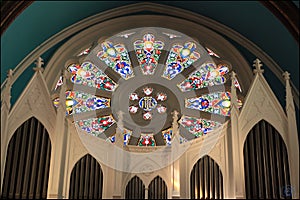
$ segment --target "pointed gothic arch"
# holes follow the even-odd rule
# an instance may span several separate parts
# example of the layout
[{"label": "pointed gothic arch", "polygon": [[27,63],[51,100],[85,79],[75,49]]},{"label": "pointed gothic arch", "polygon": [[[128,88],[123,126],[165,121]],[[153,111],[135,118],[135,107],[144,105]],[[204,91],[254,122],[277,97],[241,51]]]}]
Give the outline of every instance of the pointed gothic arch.
[{"label": "pointed gothic arch", "polygon": [[125,199],[145,199],[145,186],[143,182],[138,176],[133,176],[135,177],[132,177],[128,183],[127,182],[125,193]]},{"label": "pointed gothic arch", "polygon": [[287,193],[286,191],[290,186],[290,178],[288,158],[287,148],[280,134],[271,124],[264,120],[260,120],[249,132],[245,142],[243,151],[244,157],[245,186],[246,194],[246,198],[291,198],[292,193]]},{"label": "pointed gothic arch", "polygon": [[190,177],[190,193],[191,191],[190,197],[193,199],[200,199],[204,198],[221,199],[223,198],[223,176],[219,166],[210,156],[206,155],[205,156],[199,159],[194,166],[191,172]]},{"label": "pointed gothic arch", "polygon": [[18,128],[16,130],[10,140],[7,151],[6,162],[2,190],[2,194],[1,198],[18,199],[16,198],[37,199],[47,199],[48,182],[51,150],[51,142],[47,131],[43,124],[34,117],[31,117]]},{"label": "pointed gothic arch", "polygon": [[150,183],[148,187],[148,199],[166,199],[168,198],[168,194],[167,193],[168,189],[166,184],[164,180],[159,176],[156,176]]},{"label": "pointed gothic arch", "polygon": [[90,154],[86,154],[88,155],[83,156],[75,165],[72,170],[70,179],[69,198],[72,199],[102,199],[103,185],[103,174],[101,166],[94,157],[93,158]]}]

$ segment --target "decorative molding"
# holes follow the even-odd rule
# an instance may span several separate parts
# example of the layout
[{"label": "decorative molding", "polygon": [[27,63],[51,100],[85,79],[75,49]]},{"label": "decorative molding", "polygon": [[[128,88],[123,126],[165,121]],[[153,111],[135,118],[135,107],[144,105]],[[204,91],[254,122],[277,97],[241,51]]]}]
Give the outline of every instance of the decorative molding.
[{"label": "decorative molding", "polygon": [[18,16],[29,6],[35,1],[1,1],[1,35],[4,33],[9,26],[15,19]]},{"label": "decorative molding", "polygon": [[69,125],[68,133],[70,136],[70,152],[69,159],[70,157],[69,164],[69,172],[71,173],[72,170],[74,166],[77,162],[79,160],[85,155],[89,153],[84,146],[81,141],[79,137],[76,129],[72,123],[68,121]]},{"label": "decorative molding", "polygon": [[278,131],[286,143],[287,118],[285,113],[282,107],[265,79],[261,73],[256,73],[251,87],[249,90],[247,95],[239,117],[239,124],[241,135],[240,140],[240,144],[243,145],[245,140],[248,133],[255,124],[261,120],[264,119],[274,126]]},{"label": "decorative molding", "polygon": [[50,95],[46,86],[43,76],[39,70],[34,75],[21,95],[13,107],[9,114],[8,135],[9,140],[16,129],[25,121],[31,117],[35,117],[44,125],[48,132],[52,144],[53,144],[56,113],[51,100]]}]

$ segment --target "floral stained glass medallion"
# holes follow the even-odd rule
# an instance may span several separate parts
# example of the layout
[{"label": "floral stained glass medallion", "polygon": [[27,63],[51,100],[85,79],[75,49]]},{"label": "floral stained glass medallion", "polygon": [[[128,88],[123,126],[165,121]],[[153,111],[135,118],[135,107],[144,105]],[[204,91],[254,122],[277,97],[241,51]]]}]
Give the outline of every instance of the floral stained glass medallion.
[{"label": "floral stained glass medallion", "polygon": [[198,137],[203,136],[201,135],[206,134],[214,129],[222,125],[221,124],[217,122],[205,119],[192,117],[187,116],[183,115],[180,120],[179,123],[191,133],[195,136]]},{"label": "floral stained glass medallion", "polygon": [[143,40],[138,40],[134,42],[134,48],[141,68],[144,75],[153,75],[157,66],[159,58],[161,54],[161,50],[163,49],[164,43],[160,41],[155,41],[155,38],[153,34],[144,34]]},{"label": "floral stained glass medallion", "polygon": [[115,121],[111,115],[109,116],[104,116],[96,118],[92,118],[81,120],[75,122],[80,128],[90,134],[91,134],[95,136],[99,136],[101,134],[106,130],[112,125],[116,122]]},{"label": "floral stained glass medallion", "polygon": [[108,91],[114,91],[118,85],[114,82],[104,73],[93,64],[89,62],[85,62],[81,64],[83,65],[73,64],[68,67],[68,71],[72,73],[72,75],[70,79],[73,83],[87,86]]},{"label": "floral stained glass medallion", "polygon": [[200,69],[194,72],[186,79],[181,83],[177,86],[184,92],[194,90],[210,86],[223,84],[226,82],[226,78],[223,76],[229,72],[229,69],[227,65],[221,64],[220,64],[216,67],[214,63],[204,63],[200,68]]},{"label": "floral stained glass medallion", "polygon": [[[146,120],[151,120],[153,115],[152,110],[156,109],[159,114],[164,114],[167,110],[166,106],[160,104],[167,100],[167,96],[165,93],[159,92],[155,95],[153,95],[154,88],[150,87],[147,86],[143,88],[143,92],[142,94],[132,93],[129,95],[129,98],[131,105],[129,105],[128,110],[130,114],[135,114],[140,110],[141,110],[143,119]],[[133,103],[135,104],[133,106],[132,102]]]},{"label": "floral stained glass medallion", "polygon": [[[105,98],[92,95],[87,93],[76,91],[66,91],[66,115],[79,114],[84,112],[93,111],[99,109],[107,108],[110,107],[110,99]],[[55,98],[53,101],[54,106],[58,108],[59,102],[59,98]]]},{"label": "floral stained glass medallion", "polygon": [[214,92],[216,93],[211,93],[203,95],[200,97],[198,97],[186,99],[185,104],[186,107],[192,109],[200,110],[201,111],[208,112],[213,114],[217,114],[225,116],[229,116],[230,114],[230,104],[231,106],[230,97],[230,93],[228,92]]},{"label": "floral stained glass medallion", "polygon": [[168,56],[166,63],[165,69],[162,76],[167,79],[171,80],[172,79],[186,68],[187,68],[196,61],[200,58],[200,54],[196,51],[196,44],[192,42],[188,42],[183,45],[184,46],[178,45],[179,44],[173,46]]},{"label": "floral stained glass medallion", "polygon": [[156,146],[155,140],[154,139],[153,134],[144,134],[142,133],[139,140],[138,145],[139,146]]},{"label": "floral stained glass medallion", "polygon": [[132,69],[130,60],[129,55],[124,45],[123,44],[119,44],[113,45],[114,44],[108,41],[106,41],[101,44],[103,51],[100,51],[97,55],[99,59],[103,61],[111,68],[116,72],[118,73],[126,80],[135,76]]},{"label": "floral stained glass medallion", "polygon": [[165,141],[166,145],[171,145],[172,137],[172,130],[170,127],[169,129],[162,131],[162,134]]}]

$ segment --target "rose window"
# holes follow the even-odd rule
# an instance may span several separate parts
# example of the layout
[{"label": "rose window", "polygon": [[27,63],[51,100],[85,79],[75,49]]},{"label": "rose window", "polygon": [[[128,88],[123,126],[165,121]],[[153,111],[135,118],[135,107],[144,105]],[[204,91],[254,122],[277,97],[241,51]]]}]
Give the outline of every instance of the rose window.
[{"label": "rose window", "polygon": [[[173,136],[172,124],[174,111],[178,112],[178,121],[180,141],[185,142],[199,137],[203,137],[224,124],[230,115],[231,95],[229,90],[231,83],[229,73],[233,68],[219,52],[214,52],[212,47],[203,46],[190,37],[177,31],[156,27],[147,27],[128,30],[105,39],[100,39],[88,48],[84,48],[76,53],[78,60],[68,65],[66,69],[68,73],[67,79],[68,85],[66,93],[66,114],[76,127],[85,133],[92,135],[108,142],[115,143],[116,139],[115,135],[118,124],[122,124],[124,145],[149,146],[171,145]],[[241,87],[237,79],[234,80],[239,100],[241,93]],[[59,77],[55,90],[61,86],[63,78]],[[60,104],[58,96],[52,99],[55,106]],[[122,120],[118,114],[119,110],[123,112]],[[240,107],[242,102],[238,100]]]}]

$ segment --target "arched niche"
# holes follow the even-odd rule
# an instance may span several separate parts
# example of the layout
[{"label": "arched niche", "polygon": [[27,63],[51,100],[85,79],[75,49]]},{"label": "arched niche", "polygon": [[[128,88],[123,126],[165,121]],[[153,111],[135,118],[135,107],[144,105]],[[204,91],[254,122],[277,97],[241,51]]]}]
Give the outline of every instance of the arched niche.
[{"label": "arched niche", "polygon": [[199,159],[194,166],[191,172],[190,177],[190,197],[193,199],[222,199],[223,197],[223,176],[219,166],[218,165],[214,160],[207,155],[205,155],[205,156]]},{"label": "arched niche", "polygon": [[148,189],[148,199],[166,199],[168,198],[168,194],[167,193],[168,189],[166,184],[164,180],[159,176],[156,176],[150,183]]},{"label": "arched niche", "polygon": [[143,182],[138,176],[134,176],[134,177],[130,179],[130,180],[127,184],[125,192],[125,199],[145,199],[145,186]]},{"label": "arched niche", "polygon": [[51,142],[47,131],[42,123],[38,121],[35,117],[31,117],[20,126],[17,128],[9,142],[7,152],[5,169],[2,190],[2,194],[1,198],[16,199],[20,198],[33,199],[46,199],[47,197],[49,171],[51,151]]},{"label": "arched niche", "polygon": [[243,148],[244,160],[245,184],[246,194],[246,198],[268,198],[266,199],[275,198],[292,198],[292,193],[290,183],[290,178],[288,158],[287,148],[279,132],[270,124],[266,120],[261,120],[252,128],[248,134]]},{"label": "arched niche", "polygon": [[83,156],[75,165],[72,170],[71,175],[70,181],[69,196],[70,199],[102,199],[103,187],[103,174],[102,169],[100,165],[95,158],[93,158],[90,154],[86,154],[88,155]]}]

